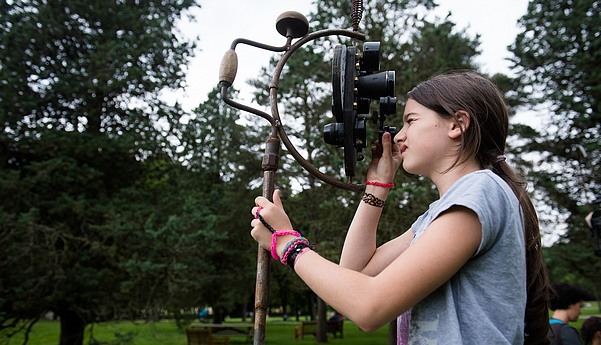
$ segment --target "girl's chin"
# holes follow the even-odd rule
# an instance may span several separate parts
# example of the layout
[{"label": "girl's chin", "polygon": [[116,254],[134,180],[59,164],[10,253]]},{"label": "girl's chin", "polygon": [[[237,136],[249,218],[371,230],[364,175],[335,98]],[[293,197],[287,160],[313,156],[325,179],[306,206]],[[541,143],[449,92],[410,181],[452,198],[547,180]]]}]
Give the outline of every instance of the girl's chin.
[{"label": "girl's chin", "polygon": [[411,163],[404,160],[403,161],[401,165],[401,166],[405,172],[414,175],[421,175],[420,171],[419,171],[418,167],[415,166],[410,164]]}]

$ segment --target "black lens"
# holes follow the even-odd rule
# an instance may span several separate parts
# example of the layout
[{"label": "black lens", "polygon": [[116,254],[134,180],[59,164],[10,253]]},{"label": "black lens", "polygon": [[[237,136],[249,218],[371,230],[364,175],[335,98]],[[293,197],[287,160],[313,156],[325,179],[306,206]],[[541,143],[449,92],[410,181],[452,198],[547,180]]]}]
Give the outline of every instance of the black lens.
[{"label": "black lens", "polygon": [[358,96],[373,99],[378,99],[381,97],[390,96],[394,96],[395,72],[393,71],[386,71],[357,77],[357,85]]},{"label": "black lens", "polygon": [[394,115],[396,112],[396,106],[397,98],[395,97],[385,96],[387,97],[381,97],[380,100],[380,113],[383,115]]},{"label": "black lens", "polygon": [[329,124],[326,124],[323,129],[323,134],[324,140],[327,144],[340,146],[344,146],[344,128],[343,123],[333,123]]}]

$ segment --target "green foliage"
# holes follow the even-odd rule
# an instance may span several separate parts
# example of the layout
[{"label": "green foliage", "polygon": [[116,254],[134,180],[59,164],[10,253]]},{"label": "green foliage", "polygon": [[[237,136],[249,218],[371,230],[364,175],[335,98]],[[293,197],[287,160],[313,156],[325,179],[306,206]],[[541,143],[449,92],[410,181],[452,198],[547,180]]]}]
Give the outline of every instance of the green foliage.
[{"label": "green foliage", "polygon": [[148,2],[143,5],[131,6],[123,2],[107,2],[91,4],[84,1],[58,1],[15,1],[5,5],[0,42],[3,53],[0,64],[0,77],[2,90],[0,94],[0,121],[10,130],[8,136],[19,138],[33,134],[30,129],[41,127],[63,130],[87,130],[91,132],[105,132],[112,136],[130,132],[139,134],[137,140],[149,144],[158,139],[152,124],[158,120],[173,122],[178,116],[178,109],[164,106],[157,95],[163,87],[179,87],[184,74],[179,65],[185,65],[193,45],[176,39],[173,22],[193,1],[174,1]]},{"label": "green foliage", "polygon": [[511,48],[514,54],[515,69],[522,83],[518,92],[528,95],[529,101],[539,105],[538,109],[544,109],[543,126],[535,131],[525,128],[520,132],[522,145],[515,150],[519,153],[537,153],[527,172],[536,189],[540,204],[548,206],[551,214],[561,215],[554,225],[565,219],[567,233],[546,253],[552,279],[578,282],[592,290],[600,291],[599,278],[601,272],[598,258],[593,256],[589,230],[583,219],[595,206],[591,204],[601,193],[601,179],[599,167],[601,162],[601,90],[600,86],[601,73],[597,67],[601,64],[600,46],[601,2],[592,0],[576,1],[552,1],[533,0],[529,2],[528,13],[518,21],[522,29]]},{"label": "green foliage", "polygon": [[163,89],[182,86],[184,73],[183,69],[194,45],[179,39],[174,24],[195,1],[148,1],[143,3],[68,1],[14,1],[2,4],[0,30],[0,118],[3,128],[0,138],[0,196],[4,202],[0,208],[0,243],[3,247],[0,257],[0,328],[29,327],[42,313],[51,310],[62,319],[62,344],[80,344],[85,323],[124,317],[155,317],[167,310],[196,307],[217,299],[231,305],[235,291],[220,289],[222,283],[234,285],[235,276],[223,279],[224,261],[245,262],[237,250],[222,252],[230,243],[230,233],[219,228],[229,219],[219,213],[232,200],[227,187],[219,190],[213,186],[224,180],[199,169],[185,168],[178,160],[175,139],[183,134],[179,119],[183,113],[179,106],[169,106],[159,96]]}]

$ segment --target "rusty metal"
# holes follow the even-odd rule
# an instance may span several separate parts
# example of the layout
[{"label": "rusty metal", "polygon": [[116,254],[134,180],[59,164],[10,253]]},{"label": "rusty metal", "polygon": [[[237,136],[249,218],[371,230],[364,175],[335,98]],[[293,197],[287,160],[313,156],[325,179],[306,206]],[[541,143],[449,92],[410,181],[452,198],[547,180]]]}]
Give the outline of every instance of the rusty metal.
[{"label": "rusty metal", "polygon": [[[271,109],[271,115],[259,110],[237,102],[228,97],[227,90],[233,81],[220,80],[221,96],[225,103],[231,106],[264,118],[270,123],[272,130],[266,144],[265,153],[262,160],[263,178],[263,188],[262,195],[271,201],[273,196],[276,173],[279,163],[279,151],[282,142],[298,163],[310,173],[326,183],[348,190],[362,190],[364,186],[343,182],[324,174],[314,167],[300,155],[289,139],[282,124],[279,113],[277,92],[282,71],[290,56],[306,43],[319,38],[333,35],[342,36],[364,41],[366,36],[356,31],[337,29],[322,30],[299,37],[302,30],[302,25],[286,30],[279,26],[278,31],[287,31],[286,45],[280,47],[272,46],[241,38],[234,40],[231,45],[231,50],[235,49],[238,44],[247,44],[262,49],[278,52],[284,52],[275,69],[269,88],[269,97]],[[257,264],[254,321],[254,345],[263,345],[265,340],[266,315],[269,301],[270,269],[271,256],[269,252],[258,247]],[[292,12],[285,12],[280,18],[299,20],[302,15]],[[293,45],[292,38],[299,38]]]}]

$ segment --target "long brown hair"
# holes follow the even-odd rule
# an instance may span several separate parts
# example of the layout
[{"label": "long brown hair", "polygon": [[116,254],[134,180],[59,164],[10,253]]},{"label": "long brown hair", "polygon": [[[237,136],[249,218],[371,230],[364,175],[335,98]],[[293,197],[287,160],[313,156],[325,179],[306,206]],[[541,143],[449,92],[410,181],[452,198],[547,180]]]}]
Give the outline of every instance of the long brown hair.
[{"label": "long brown hair", "polygon": [[487,77],[472,71],[455,71],[437,75],[421,83],[408,93],[408,97],[444,117],[453,117],[458,122],[456,114],[459,110],[469,113],[471,123],[462,135],[461,153],[454,164],[476,157],[483,168],[490,169],[507,183],[518,198],[523,212],[526,244],[527,284],[527,304],[525,314],[525,344],[548,344],[547,335],[549,327],[548,307],[549,293],[549,279],[543,257],[538,218],[531,200],[526,190],[526,183],[505,161],[505,145],[508,132],[508,109],[498,88]]}]

